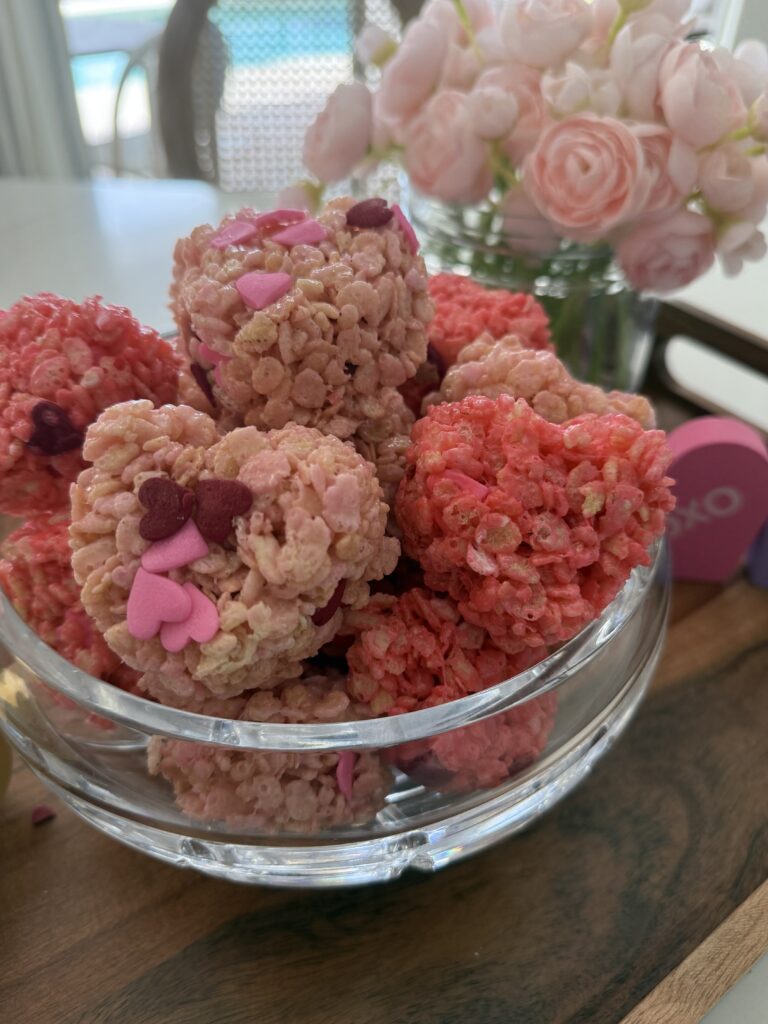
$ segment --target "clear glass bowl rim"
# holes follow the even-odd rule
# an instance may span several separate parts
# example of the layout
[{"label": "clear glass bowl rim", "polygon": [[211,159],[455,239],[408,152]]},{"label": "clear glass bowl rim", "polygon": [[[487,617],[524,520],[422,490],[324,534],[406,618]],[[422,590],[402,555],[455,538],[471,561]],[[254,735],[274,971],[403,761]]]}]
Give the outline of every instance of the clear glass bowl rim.
[{"label": "clear glass bowl rim", "polygon": [[[4,593],[0,590],[0,639],[10,654],[45,683],[80,706],[115,722],[143,733],[243,749],[291,751],[314,751],[362,748],[381,748],[433,736],[473,723],[557,688],[588,662],[629,623],[643,605],[656,580],[668,572],[667,544],[660,542],[651,550],[651,566],[634,571],[628,583],[597,619],[568,642],[532,668],[483,691],[438,706],[389,717],[336,723],[289,724],[242,721],[205,715],[157,704],[108,684],[76,668],[47,645],[18,616]],[[13,663],[5,671],[13,671]]]}]

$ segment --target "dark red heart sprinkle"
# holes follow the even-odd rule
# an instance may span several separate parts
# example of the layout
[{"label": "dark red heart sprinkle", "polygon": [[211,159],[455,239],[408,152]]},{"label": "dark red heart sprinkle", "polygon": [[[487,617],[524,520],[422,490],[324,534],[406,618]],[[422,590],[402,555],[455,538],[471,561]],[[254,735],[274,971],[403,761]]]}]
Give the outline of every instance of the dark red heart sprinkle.
[{"label": "dark red heart sprinkle", "polygon": [[212,387],[205,369],[199,363],[191,363],[190,367],[190,371],[194,379],[212,406],[216,407],[216,402]]},{"label": "dark red heart sprinkle", "polygon": [[441,380],[445,375],[447,371],[447,367],[444,359],[435,347],[429,342],[427,349],[427,360],[436,368]]},{"label": "dark red heart sprinkle", "polygon": [[82,446],[84,437],[83,431],[73,424],[67,411],[56,404],[48,401],[40,401],[31,410],[31,418],[34,430],[27,444],[32,449],[41,454],[52,456],[74,450]]},{"label": "dark red heart sprinkle", "polygon": [[322,626],[329,622],[339,607],[343,597],[346,582],[343,578],[338,584],[328,603],[323,607],[316,610],[312,616],[312,622],[317,626]]},{"label": "dark red heart sprinkle", "polygon": [[393,211],[388,206],[386,200],[377,197],[364,200],[354,205],[347,211],[346,218],[348,226],[359,228],[374,228],[384,226],[393,218]]},{"label": "dark red heart sprinkle", "polygon": [[148,510],[139,523],[139,532],[142,538],[149,541],[158,541],[173,535],[187,522],[195,509],[195,494],[167,477],[154,477],[145,481],[141,486],[138,493],[139,502]]},{"label": "dark red heart sprinkle", "polygon": [[196,490],[197,506],[195,517],[195,522],[204,538],[216,543],[223,544],[231,533],[233,517],[243,515],[250,509],[253,499],[252,491],[240,481],[214,478],[198,481]]},{"label": "dark red heart sprinkle", "polygon": [[54,810],[47,805],[41,804],[34,807],[31,814],[31,819],[33,826],[37,826],[55,818],[56,814]]}]

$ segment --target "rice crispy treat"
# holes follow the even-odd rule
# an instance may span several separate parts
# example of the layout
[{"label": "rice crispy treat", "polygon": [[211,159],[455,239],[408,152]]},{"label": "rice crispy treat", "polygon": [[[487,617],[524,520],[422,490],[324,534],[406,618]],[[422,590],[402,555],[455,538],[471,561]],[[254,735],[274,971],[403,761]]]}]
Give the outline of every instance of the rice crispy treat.
[{"label": "rice crispy treat", "polygon": [[8,536],[0,547],[0,584],[18,613],[43,641],[80,669],[96,677],[127,689],[134,689],[138,675],[122,663],[109,648],[82,606],[80,599],[80,589],[73,576],[68,535],[69,517],[60,513],[42,515],[32,518]]},{"label": "rice crispy treat", "polygon": [[170,346],[154,331],[139,324],[127,309],[103,304],[97,296],[78,303],[47,293],[21,299],[0,316],[0,512],[21,516],[68,509],[69,487],[83,467],[82,444],[85,430],[107,406],[129,399],[147,399],[157,404],[176,401],[179,360]]},{"label": "rice crispy treat", "polygon": [[395,507],[406,553],[422,563],[427,587],[450,594],[464,618],[487,629],[496,645],[513,654],[530,647],[553,647],[570,638],[600,613],[622,587],[635,565],[649,565],[649,547],[664,531],[666,515],[675,505],[665,473],[672,458],[663,431],[643,429],[638,422],[620,414],[578,417],[561,426],[542,420],[524,400],[502,395],[494,400],[479,396],[433,407],[414,427],[405,478],[399,488]]},{"label": "rice crispy treat", "polygon": [[[332,827],[363,823],[373,818],[383,806],[392,782],[391,772],[378,752],[266,752],[238,750],[156,737],[149,743],[149,771],[168,780],[173,786],[178,806],[191,817],[203,821],[222,821],[232,827],[311,834]],[[355,717],[341,680],[337,678],[312,677],[288,682],[272,691],[258,691],[236,715],[242,720],[281,723],[308,723],[345,721]]]},{"label": "rice crispy treat", "polygon": [[[345,626],[354,630],[355,640],[347,654],[350,672],[346,688],[358,707],[375,714],[394,714],[439,705],[498,684],[531,667],[546,652],[529,648],[513,656],[497,647],[483,627],[464,621],[454,601],[417,587],[399,596],[376,595],[365,609],[349,613]],[[472,725],[401,745],[389,753],[393,762],[417,781],[444,790],[457,791],[493,786],[532,763],[543,750],[554,721],[556,696],[546,695]]]},{"label": "rice crispy treat", "polygon": [[414,375],[426,356],[426,325],[432,313],[424,264],[400,218],[381,201],[379,223],[363,226],[354,212],[362,206],[350,198],[332,200],[314,220],[301,211],[284,210],[263,214],[245,208],[216,227],[202,225],[176,244],[171,306],[180,332],[180,345],[187,358],[207,372],[216,405],[246,424],[268,429],[294,422],[343,438],[349,438],[361,422],[385,416],[382,396]]},{"label": "rice crispy treat", "polygon": [[537,414],[550,422],[559,424],[587,413],[599,415],[612,412],[626,414],[648,430],[656,425],[653,407],[644,396],[615,391],[606,392],[596,386],[575,380],[553,352],[544,350],[530,350],[517,335],[508,335],[496,341],[487,333],[461,350],[454,365],[447,371],[438,393],[429,399],[429,404],[460,401],[469,395],[482,395],[493,399],[502,394],[525,399]]},{"label": "rice crispy treat", "polygon": [[393,510],[396,491],[405,471],[405,454],[410,443],[410,435],[415,418],[398,391],[388,388],[381,398],[384,411],[380,419],[364,421],[358,428],[352,440],[357,451],[375,466],[378,479],[383,491],[385,501]]},{"label": "rice crispy treat", "polygon": [[[220,437],[214,420],[186,406],[153,408],[149,402],[131,402],[109,408],[88,431],[83,455],[94,464],[82,472],[72,492],[72,564],[84,604],[115,653],[145,675],[142,685],[149,694],[162,700],[169,687],[186,687],[188,678],[202,685],[210,697],[227,698],[301,674],[301,661],[312,655],[338,630],[343,608],[361,606],[368,600],[369,583],[392,570],[399,554],[399,542],[384,535],[387,512],[373,468],[346,443],[297,424],[266,433],[249,426]],[[152,679],[162,680],[156,695],[152,688]]]},{"label": "rice crispy treat", "polygon": [[428,328],[428,340],[448,368],[455,362],[460,351],[483,334],[489,334],[496,340],[512,333],[520,338],[528,349],[554,351],[550,339],[549,319],[541,306],[531,295],[524,293],[513,293],[500,289],[490,289],[466,277],[448,273],[443,273],[430,277],[429,293],[434,303],[434,316]]}]

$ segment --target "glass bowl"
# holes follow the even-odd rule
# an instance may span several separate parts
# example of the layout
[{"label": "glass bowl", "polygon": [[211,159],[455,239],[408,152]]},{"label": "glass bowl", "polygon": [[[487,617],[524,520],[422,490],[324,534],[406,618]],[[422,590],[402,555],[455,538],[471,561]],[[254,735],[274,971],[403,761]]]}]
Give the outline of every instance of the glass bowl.
[{"label": "glass bowl", "polygon": [[[619,595],[596,621],[536,667],[491,688],[444,705],[387,718],[332,724],[273,724],[208,717],[155,704],[104,683],[76,669],[39,640],[1,597],[0,636],[11,658],[0,676],[0,726],[36,774],[81,817],[119,841],[165,861],[240,882],[299,887],[363,884],[398,877],[407,867],[431,872],[526,828],[568,793],[585,776],[625,727],[650,681],[663,644],[670,590],[666,549],[662,543],[653,550],[651,566],[636,569]],[[276,829],[241,816],[215,820],[192,801],[177,802],[170,782],[148,770],[148,750],[178,740],[191,742],[203,762],[229,766],[228,784],[239,785],[238,764],[268,757],[270,764],[313,765],[306,777],[340,770],[342,754],[349,765],[372,763],[387,776],[388,790],[377,806],[362,815],[355,778],[356,821],[331,827]],[[336,801],[346,799],[331,786]]]}]

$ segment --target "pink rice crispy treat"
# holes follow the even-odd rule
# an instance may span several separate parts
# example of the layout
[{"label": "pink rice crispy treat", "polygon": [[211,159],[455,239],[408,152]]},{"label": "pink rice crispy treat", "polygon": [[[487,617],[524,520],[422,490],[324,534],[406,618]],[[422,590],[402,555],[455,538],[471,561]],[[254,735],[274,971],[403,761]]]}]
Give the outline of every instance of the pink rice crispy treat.
[{"label": "pink rice crispy treat", "polygon": [[[241,428],[221,437],[212,419],[185,406],[154,408],[147,402],[131,402],[108,409],[88,431],[83,455],[94,464],[82,472],[72,492],[72,563],[84,605],[115,652],[144,675],[142,686],[150,695],[174,703],[187,699],[190,679],[204,687],[197,697],[231,698],[253,687],[269,687],[300,674],[302,660],[315,654],[337,631],[344,607],[362,606],[369,599],[369,583],[392,570],[399,554],[399,542],[384,535],[387,512],[374,471],[348,444],[297,424],[265,434],[254,427]],[[246,513],[227,515],[220,541],[203,539],[192,518],[183,525],[194,530],[203,549],[165,573],[158,584],[152,559],[165,541],[149,543],[141,533],[148,514],[138,495],[143,483],[158,476],[165,487],[185,489],[201,511],[203,485],[244,489],[251,502]],[[150,601],[168,582],[194,590],[216,609],[211,637],[197,642],[192,636],[176,651],[159,635],[142,636],[129,626],[129,597],[134,586],[150,586]],[[169,692],[178,687],[177,700],[169,700]]]},{"label": "pink rice crispy treat", "polygon": [[[345,626],[354,630],[355,640],[347,655],[350,671],[346,688],[358,707],[375,714],[395,714],[439,705],[497,684],[531,667],[545,652],[531,649],[512,655],[497,647],[483,627],[464,621],[454,601],[417,587],[397,597],[377,594],[365,609],[349,613]],[[416,780],[441,789],[456,791],[492,786],[532,763],[544,747],[554,720],[556,697],[546,695],[473,725],[399,746],[390,753],[391,760]]]},{"label": "pink rice crispy treat", "polygon": [[378,479],[383,491],[385,501],[393,510],[396,491],[405,471],[405,455],[410,443],[410,435],[415,418],[400,394],[393,389],[389,389],[381,397],[384,410],[381,418],[361,423],[352,439],[355,448],[362,456],[375,466]]},{"label": "pink rice crispy treat", "polygon": [[473,395],[460,402],[435,406],[414,426],[406,473],[396,499],[396,515],[403,534],[405,551],[423,565],[427,587],[450,594],[465,619],[485,627],[497,645],[509,652],[558,645],[575,635],[614,598],[635,566],[649,564],[649,547],[664,531],[666,515],[675,505],[665,473],[671,459],[663,431],[644,431],[638,422],[620,414],[579,417],[560,426],[540,418],[524,400],[502,395],[495,400]]},{"label": "pink rice crispy treat", "polygon": [[[382,397],[413,375],[426,356],[426,325],[432,314],[423,259],[411,251],[409,242],[395,218],[380,227],[362,229],[348,226],[346,214],[356,203],[350,197],[331,201],[311,224],[327,237],[313,244],[276,241],[281,225],[246,208],[216,227],[202,225],[176,244],[171,304],[180,333],[182,351],[190,360],[210,371],[213,393],[222,413],[229,411],[247,425],[278,429],[292,422],[348,439],[362,421],[385,416]],[[253,275],[258,282],[265,273],[270,283],[287,274],[287,288],[273,300],[267,291],[260,300],[242,295],[244,275]],[[221,240],[245,225],[254,227],[251,237],[225,245]]]},{"label": "pink rice crispy treat", "polygon": [[68,538],[69,518],[63,514],[45,514],[33,518],[9,535],[0,547],[0,584],[18,613],[43,641],[80,669],[96,677],[127,689],[134,689],[138,675],[122,663],[106,644],[80,603],[80,589],[74,578],[70,564],[71,554]]},{"label": "pink rice crispy treat", "polygon": [[126,309],[103,304],[97,296],[79,303],[44,293],[21,299],[5,312],[0,311],[0,512],[23,516],[68,509],[69,486],[83,467],[81,451],[84,430],[108,406],[127,399],[144,398],[158,404],[177,400],[178,359],[171,347],[152,330],[141,326]]},{"label": "pink rice crispy treat", "polygon": [[[381,755],[374,751],[347,752],[272,752],[247,751],[155,737],[149,745],[149,767],[151,774],[160,775],[172,783],[178,806],[192,818],[205,821],[223,821],[231,827],[310,834],[333,827],[364,823],[374,817],[383,806],[393,778]],[[239,719],[278,723],[331,723],[355,718],[339,678],[311,677],[286,683],[272,691],[257,691],[238,714]],[[347,777],[343,778],[345,758]]]},{"label": "pink rice crispy treat", "polygon": [[550,339],[549,319],[541,306],[532,296],[522,293],[513,293],[499,289],[489,289],[469,278],[448,273],[442,273],[429,278],[429,293],[434,303],[434,316],[428,328],[428,341],[449,368],[454,363],[463,348],[485,333],[496,340],[512,333],[520,338],[528,349],[553,351]]},{"label": "pink rice crispy treat", "polygon": [[613,390],[607,393],[597,386],[576,381],[553,352],[528,349],[517,335],[508,335],[496,341],[487,333],[461,350],[454,365],[449,369],[436,396],[431,397],[430,402],[457,402],[471,394],[495,398],[502,394],[525,399],[538,415],[552,423],[561,423],[587,413],[599,415],[614,412],[630,416],[648,430],[656,425],[653,408],[645,397]]}]

